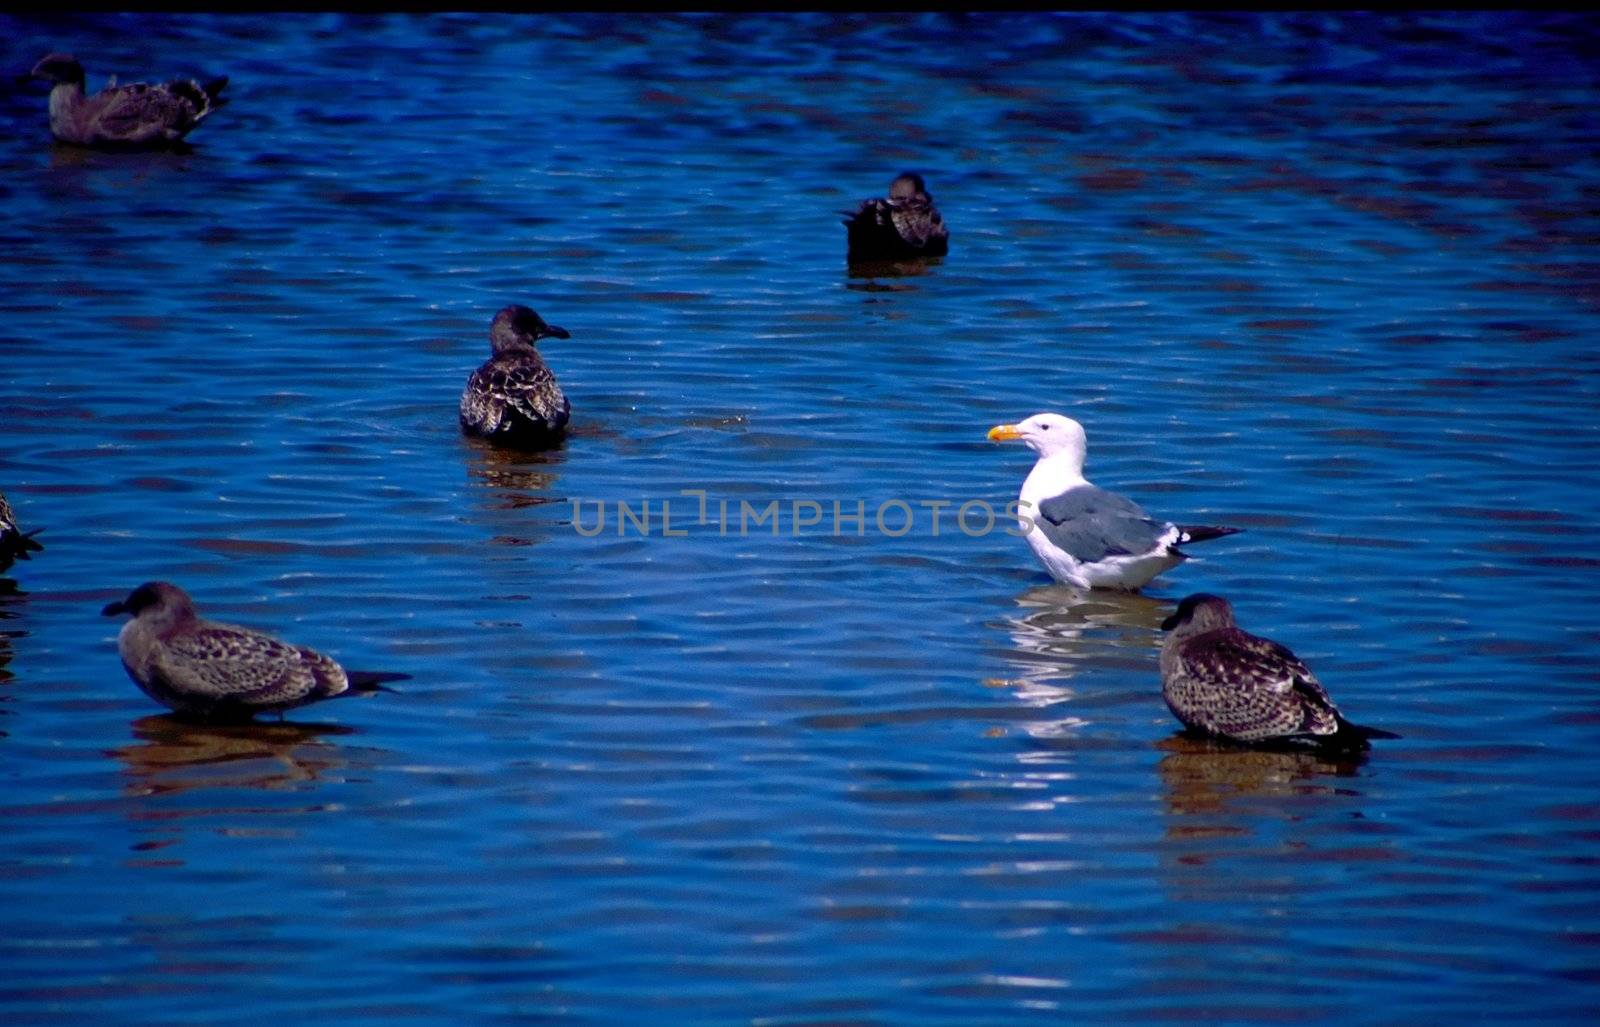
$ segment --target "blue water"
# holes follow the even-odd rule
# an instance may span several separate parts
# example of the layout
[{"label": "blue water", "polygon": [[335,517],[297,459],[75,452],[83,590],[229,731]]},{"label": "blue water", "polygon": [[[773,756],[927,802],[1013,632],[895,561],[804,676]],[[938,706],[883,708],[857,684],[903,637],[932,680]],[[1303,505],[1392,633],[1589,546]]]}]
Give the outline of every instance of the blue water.
[{"label": "blue water", "polygon": [[[42,85],[0,95],[0,487],[48,548],[0,577],[0,1017],[8,1023],[643,1023],[1588,1022],[1600,1006],[1600,687],[1595,495],[1600,462],[1600,20],[1561,14],[565,17],[0,16],[0,63],[14,75],[53,48],[76,52],[92,83],[227,73],[231,99],[178,154],[98,154],[50,144]],[[183,584],[209,616],[271,630],[357,667],[410,673],[398,693],[315,706],[251,728],[176,723],[127,681],[100,606],[152,577]],[[983,440],[988,427],[1049,408],[1086,424],[1091,478],[1177,520],[1242,526],[1136,596],[1079,596],[1049,584],[1020,538],[957,529],[957,506],[1014,499],[1030,455]],[[1294,647],[1353,719],[1402,733],[1361,762],[1219,750],[1181,739],[1158,694],[1159,622],[1185,593],[1228,595],[1244,626]],[[519,457],[460,437],[454,406],[496,309],[521,301],[573,333],[541,347],[573,402],[571,438],[554,453]],[[912,273],[850,274],[837,213],[919,169],[953,232],[950,257]],[[650,503],[651,531],[617,530],[618,504]],[[780,522],[739,529],[739,510],[775,502]]]}]

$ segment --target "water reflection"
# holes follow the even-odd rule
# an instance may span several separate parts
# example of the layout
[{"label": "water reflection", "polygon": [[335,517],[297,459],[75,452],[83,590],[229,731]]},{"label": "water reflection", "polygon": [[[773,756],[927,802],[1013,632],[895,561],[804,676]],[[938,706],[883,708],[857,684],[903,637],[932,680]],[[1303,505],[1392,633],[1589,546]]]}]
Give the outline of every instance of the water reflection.
[{"label": "water reflection", "polygon": [[[1168,813],[1174,817],[1234,812],[1247,799],[1304,795],[1333,794],[1340,790],[1328,779],[1353,777],[1369,755],[1364,752],[1342,753],[1254,749],[1180,733],[1156,743],[1166,754],[1158,765]],[[1182,834],[1181,824],[1168,823],[1169,834]]]},{"label": "water reflection", "polygon": [[[1006,616],[999,624],[1010,636],[1011,650],[1000,655],[1020,670],[1019,674],[988,684],[1009,688],[1024,705],[1045,709],[1078,697],[1071,682],[1082,675],[1091,681],[1102,669],[1117,668],[1124,673],[1131,667],[1154,670],[1159,626],[1167,611],[1164,602],[1133,593],[1081,591],[1065,585],[1051,584],[1028,588],[1013,599],[1022,612]],[[1080,715],[1087,710],[1080,702],[1073,715],[1021,722],[1020,727],[1036,738],[1058,737],[1091,722]]]},{"label": "water reflection", "polygon": [[1361,810],[1350,804],[1363,794],[1353,785],[1366,753],[1330,754],[1308,751],[1264,751],[1179,733],[1155,744],[1164,754],[1157,767],[1163,788],[1165,820],[1159,862],[1162,885],[1171,902],[1224,901],[1233,904],[1287,908],[1301,901],[1294,864],[1330,860],[1342,863],[1356,857],[1357,851],[1345,842],[1360,834]]},{"label": "water reflection", "polygon": [[124,152],[94,149],[52,142],[48,151],[51,172],[117,167],[129,169],[132,182],[142,182],[163,169],[188,170],[196,154],[196,148],[184,141],[163,150]]},{"label": "water reflection", "polygon": [[480,439],[463,437],[461,442],[469,451],[467,471],[473,480],[493,490],[492,509],[517,509],[556,501],[549,493],[559,476],[559,469],[565,459],[564,448],[532,452],[520,451],[499,447]]},{"label": "water reflection", "polygon": [[324,740],[355,733],[355,729],[346,725],[293,723],[205,724],[186,721],[170,714],[145,716],[133,722],[131,729],[138,742],[114,750],[112,754],[122,762],[126,794],[138,796],[168,796],[192,791],[222,789],[265,790],[293,790],[320,779],[348,765],[340,747]]},{"label": "water reflection", "polygon": [[[862,291],[903,291],[914,290],[917,286],[910,284],[893,284],[876,282],[880,278],[907,278],[926,275],[943,262],[943,258],[915,258],[895,261],[856,261],[847,263],[847,277],[853,280],[847,283],[847,288]],[[852,281],[856,279],[866,279],[866,281]]]},{"label": "water reflection", "polygon": [[[8,707],[11,697],[8,686],[14,675],[7,669],[13,655],[12,639],[26,637],[27,632],[3,623],[16,619],[28,593],[21,591],[14,580],[0,576],[0,716],[9,715]],[[10,733],[0,728],[0,738],[6,737]]]},{"label": "water reflection", "polygon": [[1166,602],[1134,593],[1081,591],[1062,584],[1035,586],[1018,595],[1013,601],[1025,612],[1005,618],[1004,624],[1014,647],[1008,659],[1026,671],[1013,682],[1021,699],[1046,701],[1071,693],[1064,685],[1052,684],[1052,680],[1069,679],[1102,666],[1128,667],[1130,659],[1145,663],[1147,652],[1159,648],[1159,626],[1168,612]]}]

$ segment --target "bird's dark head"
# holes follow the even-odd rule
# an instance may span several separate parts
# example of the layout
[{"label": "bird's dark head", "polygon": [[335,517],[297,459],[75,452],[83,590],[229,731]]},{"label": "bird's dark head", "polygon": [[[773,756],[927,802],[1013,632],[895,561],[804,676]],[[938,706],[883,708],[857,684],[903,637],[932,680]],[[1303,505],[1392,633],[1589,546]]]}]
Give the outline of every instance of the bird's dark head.
[{"label": "bird's dark head", "polygon": [[55,52],[43,57],[33,68],[28,77],[48,80],[54,83],[76,83],[81,86],[85,80],[85,73],[83,67],[73,55],[61,52]]},{"label": "bird's dark head", "polygon": [[1162,623],[1162,630],[1170,632],[1176,630],[1192,634],[1232,625],[1234,621],[1231,605],[1225,599],[1211,594],[1197,593],[1184,598],[1179,604],[1175,612]]},{"label": "bird's dark head", "polygon": [[910,200],[920,194],[928,198],[922,176],[912,172],[904,172],[892,182],[889,192],[889,199],[894,200]]},{"label": "bird's dark head", "polygon": [[548,324],[531,308],[517,303],[504,308],[497,313],[491,325],[491,336],[492,352],[497,353],[519,346],[532,348],[538,339],[548,337],[563,339],[570,338],[570,333],[564,328]]},{"label": "bird's dark head", "polygon": [[148,582],[136,588],[123,600],[106,605],[102,610],[102,616],[114,616],[126,613],[137,618],[148,611],[164,612],[177,615],[193,613],[193,604],[189,596],[178,586],[165,582]]}]

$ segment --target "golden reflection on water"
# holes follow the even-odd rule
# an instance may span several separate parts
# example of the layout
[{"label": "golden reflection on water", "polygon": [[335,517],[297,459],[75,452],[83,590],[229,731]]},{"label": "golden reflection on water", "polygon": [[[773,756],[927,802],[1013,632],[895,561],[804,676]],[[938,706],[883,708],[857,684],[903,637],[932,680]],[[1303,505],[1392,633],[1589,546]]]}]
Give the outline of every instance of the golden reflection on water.
[{"label": "golden reflection on water", "polygon": [[136,796],[164,796],[204,790],[291,790],[322,779],[344,768],[348,762],[340,747],[326,740],[355,733],[355,728],[338,724],[277,723],[213,724],[189,722],[168,714],[144,716],[130,725],[137,742],[112,751],[122,763],[126,794]]},{"label": "golden reflection on water", "polygon": [[1175,908],[1222,907],[1229,911],[1227,918],[1184,917],[1142,937],[1153,944],[1153,957],[1176,973],[1221,946],[1262,946],[1279,950],[1303,914],[1319,908],[1324,896],[1316,889],[1307,890],[1306,862],[1345,866],[1354,853],[1349,846],[1329,841],[1348,837],[1348,825],[1362,818],[1360,793],[1352,781],[1365,756],[1257,750],[1179,734],[1156,743],[1165,817],[1157,864],[1162,890]]},{"label": "golden reflection on water", "polygon": [[559,469],[565,458],[563,450],[558,448],[542,451],[522,451],[498,447],[482,439],[463,436],[462,442],[469,450],[467,469],[469,475],[474,481],[495,490],[493,509],[516,509],[553,502],[549,492],[559,477]]},{"label": "golden reflection on water", "polygon": [[[1246,800],[1332,793],[1338,790],[1330,779],[1353,777],[1367,757],[1366,753],[1327,753],[1316,751],[1285,751],[1253,749],[1214,740],[1194,738],[1180,732],[1156,744],[1165,753],[1158,765],[1168,815],[1179,818],[1197,814],[1235,814]],[[1183,825],[1169,821],[1168,833],[1181,833]],[[1259,804],[1252,804],[1252,811],[1259,811]]]}]

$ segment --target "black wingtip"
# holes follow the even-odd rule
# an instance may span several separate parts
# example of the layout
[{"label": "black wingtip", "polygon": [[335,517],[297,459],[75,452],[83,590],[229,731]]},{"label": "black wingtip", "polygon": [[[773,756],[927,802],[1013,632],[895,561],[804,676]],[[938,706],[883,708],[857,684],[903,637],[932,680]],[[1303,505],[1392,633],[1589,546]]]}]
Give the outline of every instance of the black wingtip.
[{"label": "black wingtip", "polygon": [[1229,527],[1198,525],[1192,526],[1180,525],[1179,530],[1184,536],[1178,544],[1186,544],[1206,541],[1239,533],[1245,529]]},{"label": "black wingtip", "polygon": [[395,692],[397,690],[385,687],[385,682],[411,680],[411,675],[391,672],[347,671],[346,675],[350,692],[360,694],[375,692]]},{"label": "black wingtip", "polygon": [[1376,739],[1396,740],[1402,738],[1399,734],[1381,729],[1355,724],[1338,715],[1337,730],[1331,735],[1318,736],[1312,739],[1317,749],[1328,752],[1362,752],[1371,748],[1369,740]]}]

